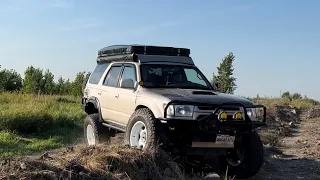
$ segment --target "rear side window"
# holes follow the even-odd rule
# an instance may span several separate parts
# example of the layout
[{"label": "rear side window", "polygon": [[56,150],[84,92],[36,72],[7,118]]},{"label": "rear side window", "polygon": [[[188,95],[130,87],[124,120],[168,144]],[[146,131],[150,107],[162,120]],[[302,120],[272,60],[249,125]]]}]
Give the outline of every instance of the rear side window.
[{"label": "rear side window", "polygon": [[98,84],[103,74],[109,65],[111,63],[105,63],[101,64],[98,64],[92,73],[90,77],[89,82],[91,84]]}]

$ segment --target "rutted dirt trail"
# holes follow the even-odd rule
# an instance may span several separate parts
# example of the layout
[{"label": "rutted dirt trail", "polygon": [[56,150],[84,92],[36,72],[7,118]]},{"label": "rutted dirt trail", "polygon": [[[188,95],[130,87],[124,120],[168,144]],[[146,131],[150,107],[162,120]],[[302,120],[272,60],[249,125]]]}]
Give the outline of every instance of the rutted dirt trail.
[{"label": "rutted dirt trail", "polygon": [[320,159],[320,118],[316,118],[318,119],[306,119],[302,122],[301,127],[297,132],[293,134],[293,137],[287,137],[282,140],[283,147],[281,148],[284,153],[287,154],[295,154],[296,156],[301,158]]},{"label": "rutted dirt trail", "polygon": [[280,146],[271,148],[266,147],[265,152],[265,163],[263,167],[258,175],[251,179],[258,179],[262,180],[267,179],[292,180],[297,179],[316,180],[320,180],[320,118],[315,118],[311,119],[307,118],[308,113],[302,113],[300,123],[292,125],[295,126],[294,131],[290,136],[280,139]]}]

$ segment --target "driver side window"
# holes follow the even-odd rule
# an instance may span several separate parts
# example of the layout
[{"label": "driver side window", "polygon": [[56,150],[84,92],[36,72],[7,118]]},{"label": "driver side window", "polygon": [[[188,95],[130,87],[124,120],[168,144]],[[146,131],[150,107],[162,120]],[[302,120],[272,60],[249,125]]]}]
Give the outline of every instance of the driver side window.
[{"label": "driver side window", "polygon": [[198,73],[193,69],[184,69],[186,76],[187,80],[193,83],[202,85],[207,86],[207,83],[202,79],[201,78],[200,74],[199,76]]},{"label": "driver side window", "polygon": [[110,69],[106,76],[106,77],[103,83],[104,86],[116,87],[118,86],[118,82],[121,69],[122,68],[121,65],[113,65]]},{"label": "driver side window", "polygon": [[134,65],[125,65],[123,72],[122,79],[131,79],[135,82],[137,80],[136,78],[136,74]]}]

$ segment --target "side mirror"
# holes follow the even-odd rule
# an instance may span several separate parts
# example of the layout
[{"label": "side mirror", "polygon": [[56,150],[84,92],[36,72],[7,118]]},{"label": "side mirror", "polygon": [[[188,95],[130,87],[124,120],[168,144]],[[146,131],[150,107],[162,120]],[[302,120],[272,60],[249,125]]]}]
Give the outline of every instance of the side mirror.
[{"label": "side mirror", "polygon": [[134,81],[131,79],[122,79],[120,83],[120,86],[121,88],[134,89],[135,85],[134,86]]},{"label": "side mirror", "polygon": [[215,82],[212,83],[212,84],[216,92],[217,90],[219,92],[220,91],[220,87],[221,83]]}]

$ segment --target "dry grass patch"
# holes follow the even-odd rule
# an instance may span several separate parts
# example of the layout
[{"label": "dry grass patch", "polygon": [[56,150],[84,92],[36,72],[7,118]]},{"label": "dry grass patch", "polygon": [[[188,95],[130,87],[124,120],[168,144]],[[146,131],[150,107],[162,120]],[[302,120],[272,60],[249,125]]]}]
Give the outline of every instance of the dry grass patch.
[{"label": "dry grass patch", "polygon": [[165,153],[159,150],[155,151],[142,151],[122,146],[117,145],[108,148],[101,146],[92,148],[82,147],[72,151],[68,148],[61,152],[52,154],[48,153],[38,158],[30,158],[18,159],[12,162],[10,167],[7,162],[2,168],[2,172],[6,172],[2,178],[11,178],[18,179],[23,178],[32,179],[36,177],[38,178],[55,179],[61,177],[72,177],[72,179],[101,179],[120,180],[124,179],[139,180],[143,179],[164,180],[180,180],[191,179],[195,180],[200,179],[200,177],[194,176],[187,177],[180,166],[169,156]]}]

